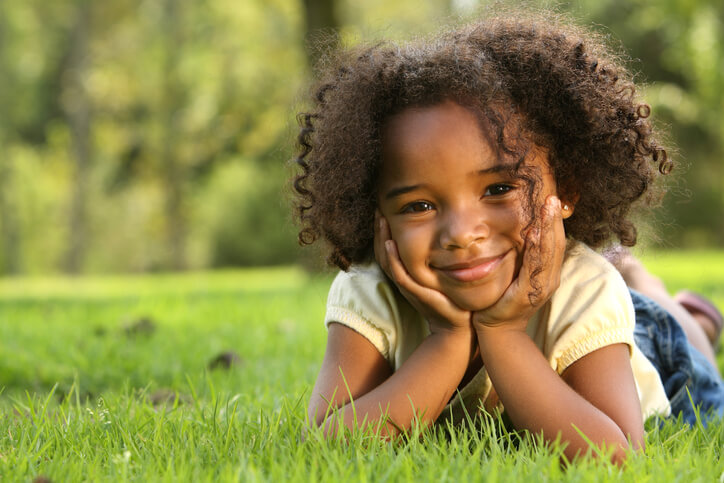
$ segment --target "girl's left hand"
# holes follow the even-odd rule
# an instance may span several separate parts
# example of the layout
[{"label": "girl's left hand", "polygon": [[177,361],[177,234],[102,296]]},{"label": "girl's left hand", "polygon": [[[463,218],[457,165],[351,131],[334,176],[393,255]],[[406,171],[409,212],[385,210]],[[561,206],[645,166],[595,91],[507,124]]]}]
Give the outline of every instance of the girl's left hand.
[{"label": "girl's left hand", "polygon": [[501,298],[492,307],[473,313],[473,324],[477,330],[501,327],[512,328],[524,331],[531,316],[549,299],[560,283],[560,275],[566,244],[562,218],[560,200],[555,196],[549,196],[541,210],[541,222],[530,229],[526,236],[521,267],[518,274]]}]

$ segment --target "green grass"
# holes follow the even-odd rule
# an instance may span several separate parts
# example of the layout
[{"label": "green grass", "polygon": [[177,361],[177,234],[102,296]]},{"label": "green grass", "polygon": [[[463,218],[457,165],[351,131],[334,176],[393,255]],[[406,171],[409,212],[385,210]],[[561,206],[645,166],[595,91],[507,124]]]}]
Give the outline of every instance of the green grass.
[{"label": "green grass", "polygon": [[[382,442],[366,434],[352,434],[347,442],[324,441],[316,431],[303,438],[306,402],[322,358],[326,335],[321,321],[331,276],[311,276],[295,268],[123,277],[7,279],[0,282],[0,481],[29,481],[42,474],[56,481],[224,481],[345,480],[580,481],[724,481],[724,421],[691,429],[675,422],[648,423],[646,455],[632,455],[625,469],[595,460],[578,461],[565,469],[559,464],[561,448],[541,446],[535,439],[502,432],[496,424],[487,423],[484,433],[470,428],[437,429],[395,444]],[[685,287],[701,290],[724,308],[724,253],[656,255],[645,260],[674,289]],[[219,352],[235,350],[243,360],[228,370],[210,370],[207,365]],[[134,332],[131,328],[144,318],[151,322]]]}]

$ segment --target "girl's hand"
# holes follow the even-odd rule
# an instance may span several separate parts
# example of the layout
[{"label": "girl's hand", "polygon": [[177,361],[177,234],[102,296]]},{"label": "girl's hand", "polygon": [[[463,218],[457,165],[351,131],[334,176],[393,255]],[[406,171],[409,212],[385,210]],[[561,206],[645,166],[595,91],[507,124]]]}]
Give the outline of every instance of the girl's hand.
[{"label": "girl's hand", "polygon": [[374,250],[376,260],[386,274],[396,285],[402,294],[419,313],[428,321],[431,332],[458,332],[471,331],[471,313],[460,308],[441,292],[418,284],[409,274],[401,261],[395,241],[391,239],[389,227],[385,218],[378,211],[375,216],[375,227]]},{"label": "girl's hand", "polygon": [[555,196],[549,196],[541,210],[541,221],[539,225],[534,225],[527,233],[524,247],[522,264],[517,278],[513,281],[501,298],[491,307],[474,313],[472,318],[475,329],[501,327],[514,328],[524,331],[530,318],[550,297],[560,284],[560,275],[566,244],[562,218],[560,200]]}]

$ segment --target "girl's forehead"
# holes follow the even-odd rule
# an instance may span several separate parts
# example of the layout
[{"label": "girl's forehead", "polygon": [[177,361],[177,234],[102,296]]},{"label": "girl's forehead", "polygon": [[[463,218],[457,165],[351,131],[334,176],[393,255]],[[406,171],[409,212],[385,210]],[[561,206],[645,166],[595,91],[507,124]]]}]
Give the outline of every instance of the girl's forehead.
[{"label": "girl's forehead", "polygon": [[451,101],[430,106],[409,108],[389,118],[384,127],[382,137],[383,158],[399,159],[420,157],[425,158],[454,154],[461,156],[470,156],[470,151],[483,152],[488,158],[492,150],[475,117],[466,109]]},{"label": "girl's forehead", "polygon": [[[474,108],[463,106],[450,100],[427,106],[415,106],[409,107],[389,117],[384,124],[382,130],[382,170],[389,169],[389,162],[396,166],[401,159],[414,159],[441,158],[445,155],[461,158],[476,157],[482,163],[481,169],[496,166],[505,166],[511,169],[520,164],[548,169],[548,151],[534,143],[523,133],[518,116],[511,116],[499,126],[500,135],[496,135],[491,127],[486,125]],[[502,139],[502,146],[497,143],[497,139]],[[416,169],[415,165],[409,168]]]},{"label": "girl's forehead", "polygon": [[478,138],[483,138],[483,131],[478,120],[469,109],[451,101],[446,101],[441,103],[425,106],[417,106],[409,107],[389,117],[383,125],[382,134],[382,141],[384,145],[393,147],[406,142],[419,143],[424,141],[434,135],[444,134],[453,136],[474,134]]}]

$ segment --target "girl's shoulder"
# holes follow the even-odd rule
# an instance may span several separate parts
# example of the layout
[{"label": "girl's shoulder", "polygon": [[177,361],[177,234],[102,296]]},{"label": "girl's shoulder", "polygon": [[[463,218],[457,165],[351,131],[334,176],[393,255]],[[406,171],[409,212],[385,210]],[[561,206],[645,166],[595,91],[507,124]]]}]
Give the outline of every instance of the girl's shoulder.
[{"label": "girl's shoulder", "polygon": [[623,343],[633,347],[633,328],[635,321],[634,309],[629,292],[623,279],[613,266],[602,256],[580,242],[571,242],[567,248],[566,256],[562,268],[560,285],[549,301],[535,327],[531,327],[532,336],[557,371],[561,373],[571,364],[585,355],[601,347],[616,343]]},{"label": "girl's shoulder", "polygon": [[563,264],[561,268],[561,288],[572,285],[577,286],[595,284],[607,284],[619,291],[629,293],[624,281],[617,269],[601,254],[595,251],[580,241],[570,240],[567,246]]},{"label": "girl's shoulder", "polygon": [[340,270],[333,281],[329,293],[328,301],[348,298],[357,294],[376,294],[380,295],[388,293],[388,287],[391,288],[392,284],[386,276],[379,265],[375,262],[371,262],[366,264],[353,264],[345,271]]},{"label": "girl's shoulder", "polygon": [[628,326],[630,321],[628,316],[623,322],[622,315],[633,314],[633,306],[629,290],[623,278],[614,266],[602,255],[581,242],[571,241],[568,246],[561,270],[560,286],[552,296],[553,305],[560,311],[567,313],[584,311],[592,315],[596,313],[608,314],[614,309],[619,317],[615,318]]},{"label": "girl's shoulder", "polygon": [[353,265],[346,271],[340,271],[333,282],[328,295],[325,319],[325,325],[335,322],[347,326],[367,338],[389,362],[392,367],[397,367],[427,334],[427,325],[421,315],[410,305],[387,277],[376,262],[365,264]]}]

